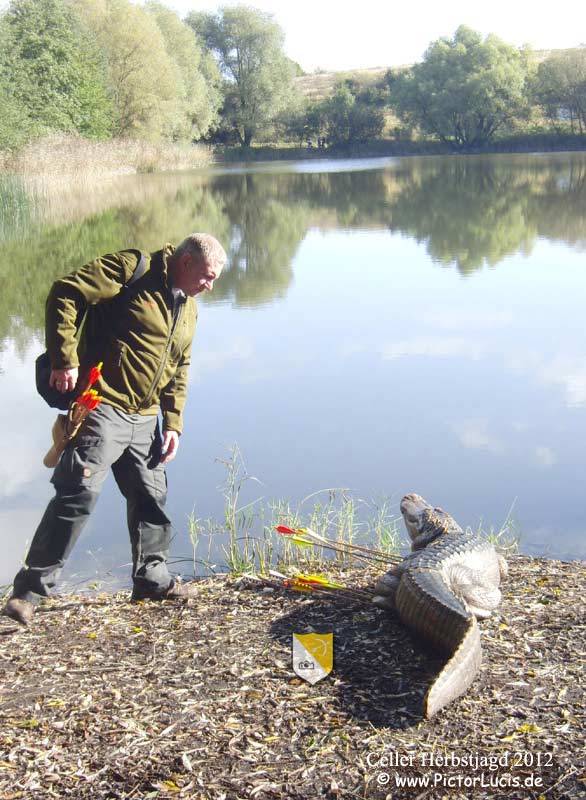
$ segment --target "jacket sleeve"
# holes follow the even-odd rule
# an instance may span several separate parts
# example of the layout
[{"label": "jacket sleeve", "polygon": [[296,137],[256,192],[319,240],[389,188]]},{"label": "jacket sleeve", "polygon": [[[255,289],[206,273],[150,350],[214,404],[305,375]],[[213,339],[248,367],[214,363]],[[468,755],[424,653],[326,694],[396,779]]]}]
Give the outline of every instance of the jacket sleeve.
[{"label": "jacket sleeve", "polygon": [[182,433],[183,423],[182,417],[186,399],[188,370],[191,356],[191,341],[184,353],[182,358],[178,365],[177,370],[173,378],[161,393],[160,401],[160,405],[163,418],[163,430],[173,430],[180,434]]},{"label": "jacket sleeve", "polygon": [[197,308],[194,302],[194,315],[191,332],[186,346],[183,351],[174,376],[160,394],[160,406],[163,418],[163,430],[173,430],[181,435],[183,426],[183,412],[187,394],[188,370],[191,360],[192,343],[197,319]]},{"label": "jacket sleeve", "polygon": [[105,255],[92,261],[70,274],[54,283],[47,298],[45,320],[46,345],[53,369],[67,369],[79,366],[76,335],[79,324],[86,311],[88,306],[116,296],[128,281],[136,268],[140,259],[140,251],[128,250],[117,253]]}]

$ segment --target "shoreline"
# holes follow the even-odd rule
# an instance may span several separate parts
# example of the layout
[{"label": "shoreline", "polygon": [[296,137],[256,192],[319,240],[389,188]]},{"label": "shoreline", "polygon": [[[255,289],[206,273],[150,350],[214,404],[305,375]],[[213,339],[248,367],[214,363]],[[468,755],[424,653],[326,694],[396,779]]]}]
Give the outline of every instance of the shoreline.
[{"label": "shoreline", "polygon": [[325,148],[270,145],[256,145],[248,148],[198,144],[187,146],[164,143],[156,144],[133,140],[112,140],[94,141],[67,135],[51,136],[32,143],[18,153],[0,152],[0,178],[50,181],[65,186],[72,180],[98,181],[129,175],[199,172],[223,166],[261,162],[278,162],[434,156],[476,156],[480,155],[565,153],[586,152],[586,136],[554,136],[546,134],[511,137],[494,142],[489,146],[472,150],[460,151],[440,142],[383,140]]},{"label": "shoreline", "polygon": [[[32,798],[73,795],[80,800],[122,798],[254,798],[258,800],[370,797],[470,797],[474,778],[474,798],[581,798],[586,792],[586,777],[577,759],[586,749],[584,693],[586,646],[586,564],[512,555],[498,615],[480,622],[484,660],[482,673],[463,697],[429,721],[420,717],[421,697],[443,661],[422,647],[392,616],[370,606],[255,588],[230,576],[199,580],[196,601],[130,604],[127,592],[93,597],[54,598],[38,611],[28,630],[2,619],[3,658],[0,664],[0,761],[0,796]],[[294,675],[291,666],[291,633],[310,630],[335,632],[334,668],[330,676],[312,686]],[[416,779],[436,774],[441,784],[397,789],[393,782],[398,774]],[[347,570],[335,574],[347,585],[369,584],[374,578],[372,571]],[[494,770],[488,766],[490,756],[502,759]]]},{"label": "shoreline", "polygon": [[225,148],[214,152],[214,164],[266,161],[316,160],[321,159],[335,160],[355,158],[393,158],[427,156],[460,156],[532,154],[586,152],[586,137],[561,137],[557,140],[547,136],[513,138],[495,142],[491,146],[470,150],[460,151],[438,142],[403,142],[392,140],[385,140],[345,147],[333,147],[324,149],[301,147],[281,147],[274,145],[257,146],[249,148]]}]

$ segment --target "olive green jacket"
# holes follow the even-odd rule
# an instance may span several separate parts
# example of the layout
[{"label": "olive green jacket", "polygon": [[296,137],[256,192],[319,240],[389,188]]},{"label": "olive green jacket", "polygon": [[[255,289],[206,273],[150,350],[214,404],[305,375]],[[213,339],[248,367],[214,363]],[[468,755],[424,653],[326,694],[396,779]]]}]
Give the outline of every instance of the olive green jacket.
[{"label": "olive green jacket", "polygon": [[[167,259],[175,249],[170,245],[165,245],[164,249],[144,256],[146,260],[146,271],[134,284],[125,287],[142,257],[139,250],[126,250],[100,257],[54,283],[48,296],[46,308],[46,343],[53,370],[80,367],[80,374],[103,360],[102,377],[95,386],[105,402],[126,412],[153,415],[162,409],[164,430],[182,431],[182,413],[186,399],[187,373],[197,317],[197,305],[192,297],[174,299],[167,273]],[[86,310],[87,314],[81,332],[79,348],[76,333]]]}]

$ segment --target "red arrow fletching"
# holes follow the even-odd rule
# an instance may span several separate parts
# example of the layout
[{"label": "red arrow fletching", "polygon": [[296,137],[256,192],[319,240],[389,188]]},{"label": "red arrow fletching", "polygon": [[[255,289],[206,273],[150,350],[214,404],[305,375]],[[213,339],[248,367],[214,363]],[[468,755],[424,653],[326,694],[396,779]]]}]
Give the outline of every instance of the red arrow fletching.
[{"label": "red arrow fletching", "polygon": [[280,533],[287,535],[294,535],[298,533],[298,531],[282,525],[280,525],[275,527],[276,530]]}]

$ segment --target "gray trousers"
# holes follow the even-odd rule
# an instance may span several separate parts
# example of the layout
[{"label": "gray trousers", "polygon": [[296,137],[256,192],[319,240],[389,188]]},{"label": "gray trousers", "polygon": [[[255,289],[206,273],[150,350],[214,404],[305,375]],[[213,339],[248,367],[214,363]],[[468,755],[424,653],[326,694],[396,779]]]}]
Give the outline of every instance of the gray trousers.
[{"label": "gray trousers", "polygon": [[49,503],[35,534],[23,567],[14,579],[14,596],[36,603],[43,596],[49,595],[96,502],[105,479],[111,467],[119,488],[127,501],[127,518],[132,551],[132,575],[136,596],[162,596],[173,582],[166,565],[171,537],[171,523],[165,512],[167,484],[164,467],[160,465],[161,439],[157,417],[124,413],[104,403],[89,414],[73,441],[68,445],[54,471],[51,481],[55,488],[56,495]]}]

